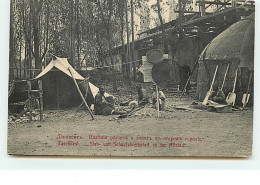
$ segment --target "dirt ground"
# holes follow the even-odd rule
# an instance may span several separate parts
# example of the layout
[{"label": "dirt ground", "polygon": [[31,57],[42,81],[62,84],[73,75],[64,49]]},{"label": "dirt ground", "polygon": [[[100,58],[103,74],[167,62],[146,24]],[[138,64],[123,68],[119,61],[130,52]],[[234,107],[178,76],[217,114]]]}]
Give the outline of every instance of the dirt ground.
[{"label": "dirt ground", "polygon": [[[189,108],[191,104],[194,100],[187,97],[181,98],[167,94],[167,111],[161,111],[158,119],[156,109],[148,107],[136,112],[133,116],[118,120],[116,115],[108,116],[99,116],[95,115],[95,120],[92,121],[89,114],[84,110],[75,113],[76,108],[69,110],[44,111],[44,121],[22,122],[24,123],[9,121],[8,130],[8,153],[20,155],[70,155],[93,156],[176,156],[229,157],[250,157],[252,153],[253,113],[253,109],[249,108],[243,111],[234,111],[231,113],[221,113],[211,112],[204,110]],[[177,110],[176,107],[188,107],[188,110]]]}]

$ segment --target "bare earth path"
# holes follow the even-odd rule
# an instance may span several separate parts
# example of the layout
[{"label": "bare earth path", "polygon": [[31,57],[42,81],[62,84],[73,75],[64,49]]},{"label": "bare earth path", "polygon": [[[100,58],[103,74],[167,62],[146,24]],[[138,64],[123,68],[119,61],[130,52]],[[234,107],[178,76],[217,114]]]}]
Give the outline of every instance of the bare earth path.
[{"label": "bare earth path", "polygon": [[252,154],[253,110],[251,109],[229,113],[218,113],[199,110],[179,110],[173,109],[174,105],[188,105],[193,101],[185,99],[173,98],[168,98],[168,111],[160,112],[160,118],[157,118],[157,114],[155,110],[151,108],[146,108],[138,112],[133,116],[123,119],[116,119],[118,116],[95,116],[96,120],[91,121],[88,113],[83,110],[77,113],[73,110],[45,112],[43,122],[36,121],[32,122],[20,123],[9,122],[8,131],[8,154],[29,155],[83,155],[91,156],[95,155],[100,156],[195,156],[238,157],[248,157]]}]

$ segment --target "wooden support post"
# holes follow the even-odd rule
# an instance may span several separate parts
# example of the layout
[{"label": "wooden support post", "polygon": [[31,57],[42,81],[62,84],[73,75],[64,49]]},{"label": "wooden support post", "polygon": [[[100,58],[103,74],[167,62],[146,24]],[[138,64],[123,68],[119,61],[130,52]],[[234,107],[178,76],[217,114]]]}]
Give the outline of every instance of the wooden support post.
[{"label": "wooden support post", "polygon": [[39,98],[40,102],[39,100],[40,104],[40,121],[44,120],[43,119],[43,98],[42,93],[43,95],[42,81],[40,80],[38,81],[39,93]]},{"label": "wooden support post", "polygon": [[205,6],[205,0],[200,0],[200,4],[199,7],[200,5],[200,10],[201,16],[202,16],[206,15]]},{"label": "wooden support post", "polygon": [[156,91],[157,101],[156,105],[157,103],[157,117],[159,118],[160,117],[159,110],[159,92],[157,84],[156,87]]},{"label": "wooden support post", "polygon": [[32,88],[31,85],[31,81],[27,80],[28,90],[28,96],[30,108],[29,107],[30,111],[29,109],[30,113],[30,118],[29,118],[31,122],[32,120],[32,115],[31,102],[31,92]]},{"label": "wooden support post", "polygon": [[231,2],[232,6],[232,7],[236,7],[236,0],[232,0],[232,4]]},{"label": "wooden support post", "polygon": [[76,81],[70,69],[68,68],[69,71],[73,80],[76,87],[82,99],[82,100],[87,108],[87,109],[90,114],[92,118],[93,121],[94,119],[94,117],[92,112],[86,102],[82,94]]}]

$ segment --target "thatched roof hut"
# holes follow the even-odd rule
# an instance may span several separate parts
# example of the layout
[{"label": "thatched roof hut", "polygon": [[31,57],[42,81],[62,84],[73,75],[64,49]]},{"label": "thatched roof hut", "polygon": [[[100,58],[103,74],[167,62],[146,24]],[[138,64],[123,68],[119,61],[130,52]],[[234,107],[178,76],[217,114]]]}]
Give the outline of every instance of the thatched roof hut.
[{"label": "thatched roof hut", "polygon": [[[236,70],[238,69],[238,76],[236,86],[237,100],[241,102],[243,92],[246,93],[249,80],[250,73],[254,68],[254,41],[255,13],[239,21],[232,25],[212,40],[206,47],[201,54],[199,60],[199,65],[197,81],[197,93],[196,95],[198,99],[203,100],[205,96],[210,87],[210,83],[211,83],[216,66],[218,65],[218,71],[216,77],[215,82],[221,85],[223,82],[225,72],[229,63],[229,68],[223,90],[226,95],[231,92],[233,87]],[[253,94],[253,78],[250,85],[251,87],[251,94]]]}]

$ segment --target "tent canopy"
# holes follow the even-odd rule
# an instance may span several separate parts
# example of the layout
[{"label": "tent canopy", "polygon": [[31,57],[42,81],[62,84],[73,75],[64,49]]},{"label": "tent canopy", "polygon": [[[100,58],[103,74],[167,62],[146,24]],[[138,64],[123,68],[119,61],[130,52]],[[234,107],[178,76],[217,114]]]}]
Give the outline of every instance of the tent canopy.
[{"label": "tent canopy", "polygon": [[[38,79],[42,77],[50,71],[55,67],[67,75],[72,78],[72,77],[68,69],[70,69],[71,73],[72,73],[74,78],[78,80],[85,80],[85,78],[80,75],[69,63],[67,59],[68,58],[61,58],[56,56],[55,55],[51,61],[41,73],[36,77],[33,79]],[[89,87],[94,98],[99,91],[99,88],[94,85],[93,84],[89,82]],[[107,93],[105,93],[105,96],[111,96]]]},{"label": "tent canopy", "polygon": [[54,67],[55,67],[63,72],[67,75],[71,77],[72,77],[68,69],[72,72],[74,78],[78,80],[84,80],[84,78],[70,65],[67,59],[68,58],[60,58],[55,56],[52,60],[40,74],[36,77],[34,78],[37,79],[43,76],[47,73]]}]

